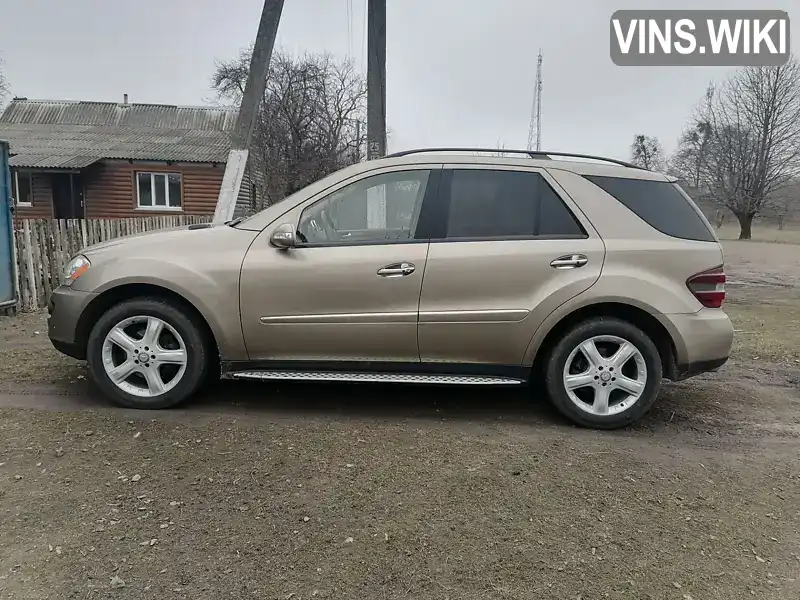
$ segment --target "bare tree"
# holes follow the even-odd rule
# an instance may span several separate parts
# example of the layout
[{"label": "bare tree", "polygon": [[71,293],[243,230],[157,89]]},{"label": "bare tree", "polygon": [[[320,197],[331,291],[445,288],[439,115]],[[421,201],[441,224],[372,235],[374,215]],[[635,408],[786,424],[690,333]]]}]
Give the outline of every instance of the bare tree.
[{"label": "bare tree", "polygon": [[783,230],[788,222],[800,211],[800,182],[794,181],[780,189],[772,201],[774,216],[779,230]]},{"label": "bare tree", "polygon": [[780,191],[800,173],[800,65],[793,59],[785,65],[776,67],[747,67],[737,71],[702,109],[695,118],[695,126],[704,123],[708,125],[710,133],[699,178],[710,199],[719,206],[727,207],[738,219],[740,226],[740,239],[750,239],[753,220],[780,197]]},{"label": "bare tree", "polygon": [[705,100],[701,107],[690,124],[682,133],[679,139],[677,148],[668,161],[668,172],[677,177],[696,192],[700,191],[712,134],[711,124],[702,118],[713,100],[715,92],[714,86],[710,85],[707,89]]},{"label": "bare tree", "polygon": [[665,155],[662,146],[657,138],[639,134],[634,136],[634,140],[631,146],[631,162],[648,170],[661,171],[665,169]]},{"label": "bare tree", "polygon": [[0,60],[0,106],[1,108],[4,104],[5,99],[9,92],[9,86],[7,81],[3,73],[2,69],[3,65],[2,60]]},{"label": "bare tree", "polygon": [[676,149],[667,161],[667,173],[675,177],[680,181],[684,188],[705,211],[714,208],[715,212],[713,220],[717,228],[721,227],[724,223],[727,210],[711,201],[708,196],[708,191],[704,183],[704,176],[706,169],[712,134],[711,124],[705,120],[707,109],[715,94],[715,88],[712,83],[707,89],[704,101],[700,104],[688,126],[684,130],[679,138]]},{"label": "bare tree", "polygon": [[[352,62],[337,62],[329,55],[306,55],[297,58],[277,52],[272,58],[266,88],[259,112],[251,148],[255,181],[261,183],[263,190],[253,202],[252,209],[257,210],[274,203],[332,172],[361,160],[366,139],[365,115],[366,89],[365,79],[354,69]],[[220,99],[235,102],[240,100],[248,74],[251,48],[234,60],[217,63],[212,84]]]},{"label": "bare tree", "polygon": [[[503,157],[514,157],[514,155],[505,151],[506,147],[505,143],[499,138],[496,142],[496,146],[497,152],[494,156]],[[474,153],[477,155],[479,153]]]}]

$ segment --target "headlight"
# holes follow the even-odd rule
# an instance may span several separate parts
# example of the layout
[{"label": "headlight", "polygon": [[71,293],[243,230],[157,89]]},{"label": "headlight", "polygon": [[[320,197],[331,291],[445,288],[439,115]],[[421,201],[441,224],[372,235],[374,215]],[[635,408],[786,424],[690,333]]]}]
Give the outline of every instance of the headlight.
[{"label": "headlight", "polygon": [[79,255],[71,260],[65,267],[63,273],[63,284],[70,287],[78,278],[88,270],[91,265],[90,261],[85,256]]}]

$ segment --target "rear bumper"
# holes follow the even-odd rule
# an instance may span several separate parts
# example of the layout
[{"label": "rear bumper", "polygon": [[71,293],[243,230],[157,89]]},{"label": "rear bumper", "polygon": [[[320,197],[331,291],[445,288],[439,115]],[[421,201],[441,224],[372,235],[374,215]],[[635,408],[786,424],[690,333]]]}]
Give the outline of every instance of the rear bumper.
[{"label": "rear bumper", "polygon": [[720,309],[703,309],[694,314],[674,314],[664,315],[669,322],[676,352],[676,367],[671,379],[680,380],[702,373],[716,370],[726,363],[731,353],[734,332],[732,323],[726,314]]},{"label": "rear bumper", "polygon": [[675,373],[672,379],[674,381],[680,381],[703,373],[716,371],[717,370],[726,363],[729,357],[726,357],[707,361],[701,361],[684,365],[678,365]]},{"label": "rear bumper", "polygon": [[52,344],[59,351],[67,355],[80,360],[84,360],[86,356],[85,340],[79,340],[78,331],[79,320],[85,309],[95,294],[80,291],[64,286],[60,286],[51,294],[48,304],[48,334]]}]

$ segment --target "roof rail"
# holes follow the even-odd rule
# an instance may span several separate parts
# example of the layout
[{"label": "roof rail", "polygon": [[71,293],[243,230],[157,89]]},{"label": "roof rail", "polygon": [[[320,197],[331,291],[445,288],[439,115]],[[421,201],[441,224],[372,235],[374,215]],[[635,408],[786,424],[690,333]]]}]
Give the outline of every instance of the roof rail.
[{"label": "roof rail", "polygon": [[578,158],[602,161],[634,169],[647,170],[640,166],[613,158],[592,155],[561,152],[553,152],[529,150],[503,149],[493,148],[471,148],[449,147],[437,147],[433,148],[426,148],[406,150],[389,154],[383,158],[393,158],[422,153],[437,152],[476,152],[517,154],[526,155],[534,159],[551,159],[551,157],[561,157]]}]

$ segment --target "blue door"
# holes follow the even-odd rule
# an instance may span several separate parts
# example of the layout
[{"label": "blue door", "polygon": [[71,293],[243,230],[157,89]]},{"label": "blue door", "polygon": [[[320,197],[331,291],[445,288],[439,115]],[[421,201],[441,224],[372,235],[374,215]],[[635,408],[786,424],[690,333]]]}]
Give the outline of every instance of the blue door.
[{"label": "blue door", "polygon": [[0,308],[15,304],[16,300],[14,290],[14,271],[12,246],[13,242],[13,237],[11,211],[11,180],[8,162],[8,143],[0,140]]}]

